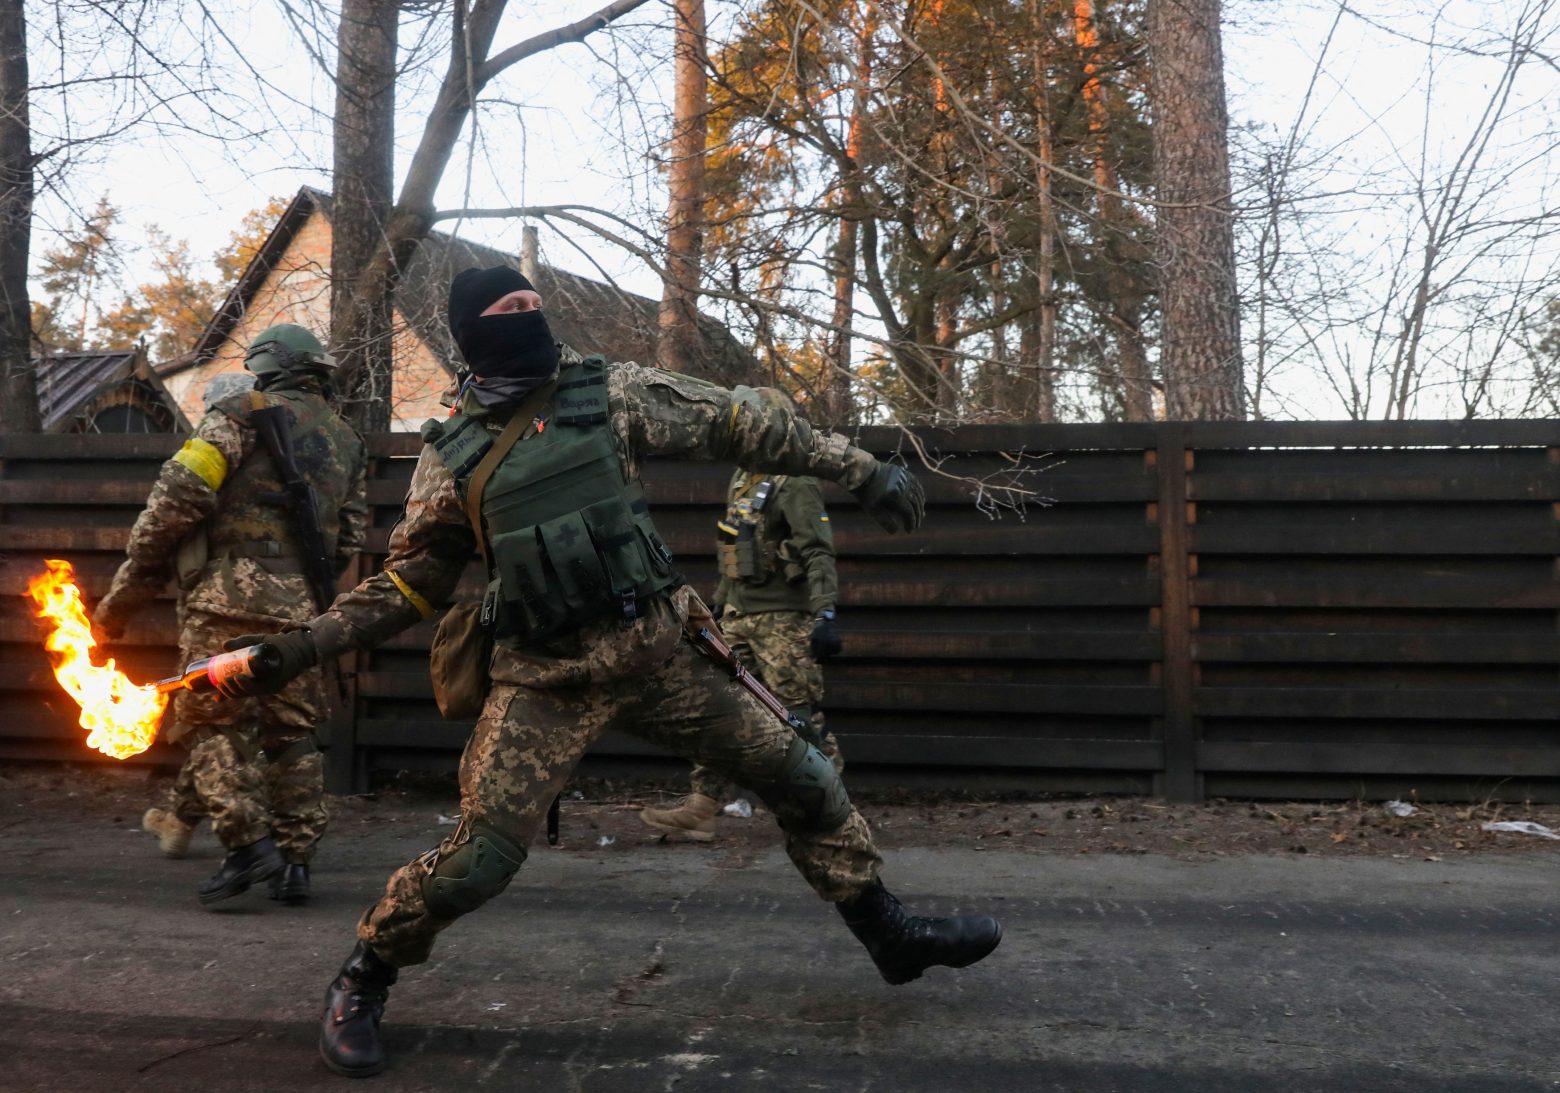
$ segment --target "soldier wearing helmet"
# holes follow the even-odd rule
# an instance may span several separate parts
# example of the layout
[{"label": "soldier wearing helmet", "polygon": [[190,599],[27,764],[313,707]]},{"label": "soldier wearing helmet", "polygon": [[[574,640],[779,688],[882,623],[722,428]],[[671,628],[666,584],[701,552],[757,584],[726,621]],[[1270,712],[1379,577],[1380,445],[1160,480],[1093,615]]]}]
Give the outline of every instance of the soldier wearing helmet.
[{"label": "soldier wearing helmet", "polygon": [[[282,471],[258,437],[250,415],[279,406],[290,423],[296,469],[315,491],[326,548],[340,572],[360,548],[367,522],[364,442],[333,408],[328,384],[335,362],[315,335],[296,324],[279,324],[263,331],[250,343],[244,363],[254,388],[222,395],[217,389],[192,437],[166,462],[131,533],[126,557],[92,619],[100,640],[117,640],[131,617],[173,579],[179,587],[180,664],[234,636],[268,623],[278,628],[305,621],[317,611],[302,564],[299,524],[282,490]],[[327,822],[323,799],[323,764],[314,733],[330,714],[321,671],[305,673],[277,694],[221,704],[212,696],[185,691],[175,696],[165,735],[188,751],[168,808],[150,810],[143,823],[170,856],[182,856],[195,822],[207,814],[227,854],[220,870],[198,889],[202,904],[218,903],[268,879],[272,898],[296,904],[309,896],[309,863]]]}]

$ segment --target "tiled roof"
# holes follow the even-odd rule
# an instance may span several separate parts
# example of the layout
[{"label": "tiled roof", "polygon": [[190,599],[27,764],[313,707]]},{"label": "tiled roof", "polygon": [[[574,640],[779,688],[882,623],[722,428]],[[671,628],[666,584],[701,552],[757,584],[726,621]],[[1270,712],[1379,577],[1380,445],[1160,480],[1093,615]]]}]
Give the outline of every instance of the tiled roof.
[{"label": "tiled roof", "polygon": [[[599,353],[613,360],[653,361],[658,303],[605,283],[543,265],[536,278],[554,336],[584,353]],[[447,329],[444,306],[452,274],[469,266],[520,265],[519,257],[435,231],[423,241],[397,287],[395,305],[409,326],[451,372],[459,361]],[[165,375],[208,359],[219,348],[301,226],[316,208],[330,216],[331,195],[310,187],[301,187],[261,248],[230,291],[190,355],[158,368]],[[687,370],[725,384],[750,381],[759,371],[753,357],[720,322],[701,316],[700,326],[707,351]]]},{"label": "tiled roof", "polygon": [[74,413],[103,388],[128,378],[133,374],[137,350],[96,351],[52,353],[34,361],[41,414],[45,431],[52,431]]}]

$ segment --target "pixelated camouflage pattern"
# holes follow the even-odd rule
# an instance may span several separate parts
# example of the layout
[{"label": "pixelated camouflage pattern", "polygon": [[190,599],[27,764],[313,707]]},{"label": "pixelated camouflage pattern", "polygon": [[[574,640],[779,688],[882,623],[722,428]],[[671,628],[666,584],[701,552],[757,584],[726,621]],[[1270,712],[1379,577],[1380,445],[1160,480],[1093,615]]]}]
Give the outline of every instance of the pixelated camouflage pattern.
[{"label": "pixelated camouflage pattern", "polygon": [[[609,405],[615,443],[627,477],[637,477],[641,457],[656,455],[726,461],[764,472],[814,475],[853,489],[868,480],[877,461],[836,434],[822,433],[751,388],[725,389],[688,376],[627,363],[607,366]],[[629,630],[608,619],[558,641],[497,646],[491,665],[495,682],[541,687],[568,686],[613,679],[639,671],[645,662],[663,654],[677,639],[676,594],[669,601],[646,609],[646,618]],[[432,605],[446,605],[463,570],[476,553],[476,543],[454,478],[433,449],[425,447],[415,470],[402,519],[391,534],[385,566]],[[388,576],[379,573],[343,596],[310,624],[325,655],[376,645],[418,621],[421,614]],[[501,415],[492,415],[487,427],[498,433],[505,423]],[[564,348],[564,364],[580,360],[579,354]],[[523,457],[523,442],[508,458]]]},{"label": "pixelated camouflage pattern", "polygon": [[[213,409],[227,416],[252,437],[256,435],[248,425],[248,416],[258,408],[252,402],[261,401],[265,408],[284,407],[293,424],[292,439],[296,468],[317,494],[319,519],[327,553],[342,569],[355,551],[343,553],[337,549],[345,507],[347,521],[366,520],[366,507],[360,513],[352,502],[361,486],[366,460],[363,440],[319,393],[291,389],[282,391],[247,392],[218,401]],[[275,540],[296,557],[300,551],[297,523],[288,504],[277,504],[275,499],[284,492],[281,474],[263,445],[236,464],[229,460],[228,477],[220,491],[221,502],[206,524],[211,556],[220,556],[226,547],[238,547],[261,540]],[[347,529],[347,539],[361,543],[362,529]]]},{"label": "pixelated camouflage pattern", "polygon": [[[715,593],[715,601],[741,612],[802,611],[818,612],[835,609],[839,593],[832,531],[818,480],[807,476],[771,477],[775,487],[757,520],[765,558],[771,560],[770,570],[761,581],[748,581],[722,576]],[[738,469],[730,482],[725,522],[735,528],[742,500],[749,499],[766,476]]]},{"label": "pixelated camouflage pattern", "polygon": [[[738,659],[787,707],[811,706],[809,722],[823,752],[843,768],[837,740],[826,732],[825,718],[821,708],[823,697],[823,675],[821,667],[811,656],[810,643],[813,619],[810,613],[794,611],[737,612],[728,608],[720,620],[719,628]],[[721,801],[730,799],[733,789],[729,781],[707,767],[695,766],[690,779],[690,790]]]},{"label": "pixelated camouflage pattern", "polygon": [[[270,833],[289,862],[308,863],[327,826],[323,758],[314,745],[317,729],[329,719],[330,707],[322,671],[316,669],[296,678],[278,694],[238,699],[223,699],[213,693],[176,692],[168,716],[165,736],[189,749],[189,756],[175,783],[174,810],[186,823],[210,814],[215,834],[225,847],[245,846]],[[180,637],[181,664],[208,654],[225,641],[254,631],[254,621],[188,608]]]},{"label": "pixelated camouflage pattern", "polygon": [[[126,620],[153,599],[172,577],[172,564],[179,542],[205,521],[208,528],[228,526],[228,512],[247,512],[254,499],[220,487],[215,490],[185,465],[172,459],[164,463],[146,506],[131,530],[126,557],[93,617]],[[248,619],[262,627],[267,620],[295,621],[310,601],[307,583],[300,573],[274,573],[257,559],[223,557],[214,549],[207,567],[183,598],[184,605]],[[365,456],[361,439],[335,414],[322,426],[334,462],[312,482],[321,495],[321,521],[334,529],[333,555],[341,569],[359,552],[367,526],[368,512],[364,488]],[[229,480],[253,458],[269,463],[254,430],[246,425],[248,394],[219,401],[201,420],[193,436],[215,447],[227,462]],[[245,517],[244,536],[255,539],[269,537],[292,544],[295,532],[286,506],[264,506],[264,521],[252,523]],[[312,412],[325,405],[322,395],[308,388],[284,393],[294,405]]]},{"label": "pixelated camouflage pattern", "polygon": [[[504,683],[493,687],[460,762],[461,824],[439,845],[438,856],[449,855],[471,837],[472,824],[486,825],[522,847],[528,846],[544,819],[548,807],[589,745],[606,730],[621,730],[695,761],[755,791],[773,782],[796,736],[717,667],[684,641],[657,667],[584,685],[540,689]],[[424,854],[393,874],[381,899],[360,920],[359,937],[391,964],[405,966],[427,961],[438,932],[451,923],[428,914],[421,884],[438,859]],[[865,820],[854,810],[837,829],[821,833],[786,832],[786,849],[794,864],[820,897],[831,902],[851,899],[873,881],[881,862]]]},{"label": "pixelated camouflage pattern", "polygon": [[[286,506],[257,504],[254,494],[281,486],[253,429],[247,426],[248,394],[218,401],[200,422],[194,435],[219,450],[227,464],[227,476],[217,489],[175,459],[165,463],[130,536],[126,559],[93,617],[124,620],[153,599],[167,582],[176,545],[199,527],[214,537],[233,533],[214,545],[210,559],[180,598],[180,666],[218,651],[226,639],[305,621],[315,612],[306,577],[270,560],[228,557],[219,548],[237,535],[292,544],[296,532]],[[301,749],[330,714],[321,671],[304,674],[277,695],[235,701],[180,691],[165,716],[164,737],[189,749],[189,757],[175,782],[173,808],[187,822],[209,813],[219,840],[227,847],[246,845],[271,832],[290,862],[307,862],[326,826],[321,755]],[[321,522],[331,529],[333,555],[343,567],[361,548],[368,512],[364,488],[365,454],[361,438],[330,408],[314,384],[265,395],[269,402],[285,402],[294,413],[318,417],[319,429],[295,438],[300,466],[321,496]],[[298,749],[280,762],[265,763],[264,754],[280,756],[297,743]],[[243,473],[257,461],[264,473]]]}]

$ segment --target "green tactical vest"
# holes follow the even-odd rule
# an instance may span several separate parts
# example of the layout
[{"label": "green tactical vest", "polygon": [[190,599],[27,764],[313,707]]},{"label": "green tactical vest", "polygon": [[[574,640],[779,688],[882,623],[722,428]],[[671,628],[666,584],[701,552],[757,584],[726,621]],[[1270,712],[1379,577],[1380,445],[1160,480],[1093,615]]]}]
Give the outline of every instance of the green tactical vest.
[{"label": "green tactical vest", "polygon": [[717,522],[717,560],[721,576],[752,585],[763,584],[780,571],[779,547],[775,539],[775,528],[767,510],[785,481],[785,476],[746,475],[739,470],[733,484],[724,518]]},{"label": "green tactical vest", "polygon": [[[624,478],[609,422],[604,359],[593,357],[562,370],[551,407],[536,417],[541,426],[530,430],[504,456],[482,492],[481,513],[493,568],[483,615],[499,640],[535,640],[558,636],[597,620],[616,618],[631,626],[648,599],[681,582],[672,565],[672,555],[655,528],[640,483]],[[480,420],[458,412],[430,440],[464,495],[471,475],[497,437]]]},{"label": "green tactical vest", "polygon": [[[256,404],[286,406],[292,422],[292,441],[297,469],[317,493],[319,520],[324,533],[326,554],[333,558],[339,529],[339,515],[363,456],[363,442],[320,393],[290,390],[281,392],[240,394],[218,403],[218,407],[242,424]],[[222,484],[218,509],[205,524],[210,556],[254,557],[273,572],[299,572],[296,523],[283,490],[281,475],[264,446],[257,443],[253,452]]]}]

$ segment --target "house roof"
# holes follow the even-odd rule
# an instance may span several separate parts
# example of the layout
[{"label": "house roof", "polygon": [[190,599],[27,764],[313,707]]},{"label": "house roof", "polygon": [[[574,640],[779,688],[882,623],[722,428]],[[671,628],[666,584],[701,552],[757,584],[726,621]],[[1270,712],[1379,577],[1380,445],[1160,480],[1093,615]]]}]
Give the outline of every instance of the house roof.
[{"label": "house roof", "polygon": [[[586,354],[599,353],[611,360],[653,361],[659,303],[609,284],[542,264],[535,278],[555,338]],[[448,331],[445,312],[448,287],[455,272],[473,266],[507,265],[519,270],[519,257],[442,232],[429,232],[396,287],[395,306],[405,322],[452,374],[460,360]],[[237,280],[190,354],[159,367],[166,376],[208,360],[221,346],[297,233],[316,209],[330,217],[332,196],[306,185],[298,191],[255,256]],[[700,326],[706,351],[690,371],[727,384],[747,381],[757,373],[757,362],[720,322],[701,315]]]},{"label": "house roof", "polygon": [[144,396],[165,406],[175,430],[188,430],[186,420],[155,374],[145,364],[144,351],[136,347],[128,349],[55,352],[33,360],[44,432],[62,431],[73,417],[87,410],[97,397],[122,384],[139,384],[145,387]]}]

